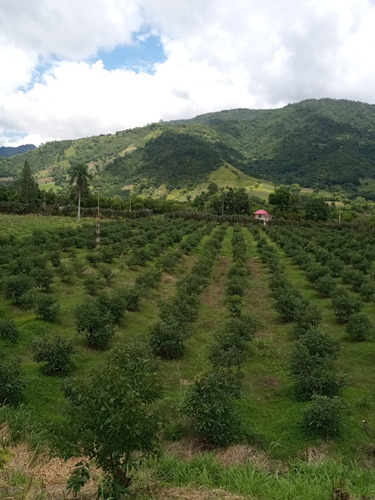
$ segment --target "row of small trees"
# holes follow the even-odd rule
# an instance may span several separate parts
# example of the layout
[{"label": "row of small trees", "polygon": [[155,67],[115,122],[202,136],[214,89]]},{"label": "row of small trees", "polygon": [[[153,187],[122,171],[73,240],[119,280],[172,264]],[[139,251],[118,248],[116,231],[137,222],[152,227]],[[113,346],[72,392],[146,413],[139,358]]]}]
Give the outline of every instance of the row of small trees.
[{"label": "row of small trees", "polygon": [[202,291],[203,287],[207,285],[216,257],[220,249],[221,245],[227,227],[219,227],[214,233],[205,245],[202,250],[199,258],[192,269],[190,275],[177,283],[177,292],[169,301],[160,305],[160,319],[152,325],[149,333],[151,350],[156,355],[168,359],[175,359],[181,357],[184,352],[184,342],[191,334],[191,326],[196,319],[199,307],[199,298]]},{"label": "row of small trees", "polygon": [[295,326],[294,330],[297,337],[292,354],[290,365],[290,371],[294,384],[294,393],[299,400],[312,402],[305,410],[302,418],[303,426],[308,432],[317,433],[324,437],[333,435],[340,432],[345,406],[339,396],[345,384],[345,377],[338,369],[336,363],[340,349],[339,342],[319,329],[322,318],[320,310],[297,291],[288,279],[286,272],[280,262],[276,248],[268,244],[266,240],[257,232],[258,245],[259,253],[263,262],[267,265],[272,274],[270,285],[275,302],[274,307],[284,321],[293,321]]},{"label": "row of small trees", "polygon": [[[304,270],[308,280],[322,297],[331,297],[334,311],[338,322],[346,324],[346,332],[353,340],[362,341],[374,336],[374,329],[368,315],[358,313],[363,305],[357,300],[343,287],[337,287],[337,278],[341,277],[345,284],[351,284],[356,292],[370,299],[375,291],[375,282],[361,270],[354,267],[346,267],[344,260],[336,255],[331,255],[318,244],[314,244],[310,233],[310,240],[307,236],[310,232],[303,231],[305,236],[298,233],[294,237],[287,230],[284,234],[272,228],[270,234],[283,248],[292,261]],[[356,258],[352,258],[351,264],[361,266],[361,262]],[[340,232],[337,239],[342,243]],[[368,260],[364,268],[368,268]],[[365,236],[360,239],[364,240]]]},{"label": "row of small trees", "polygon": [[211,364],[210,369],[197,377],[193,385],[189,388],[184,405],[185,412],[191,418],[194,431],[209,445],[225,446],[239,439],[241,432],[241,419],[236,404],[242,394],[241,385],[242,374],[241,367],[248,358],[247,344],[253,337],[259,326],[258,322],[252,314],[242,314],[243,304],[242,300],[248,285],[249,271],[247,266],[246,245],[241,228],[235,225],[232,240],[232,247],[233,263],[227,275],[225,290],[227,308],[231,316],[224,324],[216,330],[208,351],[208,358]]}]

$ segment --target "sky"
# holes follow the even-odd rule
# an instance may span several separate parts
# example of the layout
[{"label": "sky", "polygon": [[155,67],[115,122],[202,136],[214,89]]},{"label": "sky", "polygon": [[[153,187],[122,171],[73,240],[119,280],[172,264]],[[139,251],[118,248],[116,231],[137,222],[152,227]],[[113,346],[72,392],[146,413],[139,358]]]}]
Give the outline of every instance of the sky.
[{"label": "sky", "polygon": [[13,146],[28,143],[37,145],[52,140],[71,139],[115,132],[156,122],[193,117],[199,114],[233,108],[276,108],[305,99],[326,97],[375,103],[375,63],[372,53],[375,46],[375,0],[41,0],[0,0],[0,145]]}]

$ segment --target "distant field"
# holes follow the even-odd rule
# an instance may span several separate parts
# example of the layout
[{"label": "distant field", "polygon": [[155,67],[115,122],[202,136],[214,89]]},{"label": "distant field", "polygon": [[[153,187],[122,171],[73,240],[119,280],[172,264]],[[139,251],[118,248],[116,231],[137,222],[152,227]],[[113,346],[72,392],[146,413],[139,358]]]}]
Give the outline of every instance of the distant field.
[{"label": "distant field", "polygon": [[30,236],[35,229],[48,229],[69,227],[76,228],[77,226],[77,222],[76,218],[48,216],[34,215],[8,215],[0,214],[0,235],[12,235],[21,238]]},{"label": "distant field", "polygon": [[186,188],[175,189],[168,194],[168,198],[175,199],[179,201],[186,201],[188,195],[193,199],[203,191],[206,190],[210,183],[216,183],[219,187],[228,188],[245,188],[248,192],[266,201],[270,193],[273,192],[275,186],[272,183],[249,176],[241,172],[237,169],[229,165],[223,165],[209,175],[207,182],[198,184],[195,188],[190,190]]}]

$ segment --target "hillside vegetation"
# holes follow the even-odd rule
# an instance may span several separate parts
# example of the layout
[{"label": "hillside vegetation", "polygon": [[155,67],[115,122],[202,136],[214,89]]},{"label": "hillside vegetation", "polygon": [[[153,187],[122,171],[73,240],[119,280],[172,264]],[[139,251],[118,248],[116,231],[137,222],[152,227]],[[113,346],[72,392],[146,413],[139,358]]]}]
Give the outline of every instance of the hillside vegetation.
[{"label": "hillside vegetation", "polygon": [[40,182],[52,185],[64,185],[71,160],[88,163],[94,176],[94,187],[107,195],[127,195],[129,191],[158,196],[166,194],[175,189],[193,193],[196,187],[208,181],[221,167],[228,166],[249,177],[249,184],[255,179],[264,179],[275,183],[298,184],[307,188],[315,187],[332,189],[338,187],[353,190],[360,186],[361,195],[373,197],[373,160],[375,156],[375,105],[343,100],[322,99],[304,101],[275,110],[259,110],[239,109],[205,114],[189,120],[153,124],[112,134],[73,140],[50,142],[24,154],[0,159],[0,178],[8,179],[17,175],[25,160],[29,161]]}]

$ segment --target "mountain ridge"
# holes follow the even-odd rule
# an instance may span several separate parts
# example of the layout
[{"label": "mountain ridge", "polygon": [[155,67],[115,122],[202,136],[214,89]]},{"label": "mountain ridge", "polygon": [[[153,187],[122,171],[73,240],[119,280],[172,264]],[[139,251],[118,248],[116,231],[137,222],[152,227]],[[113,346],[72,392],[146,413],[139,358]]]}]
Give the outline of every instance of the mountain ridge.
[{"label": "mountain ridge", "polygon": [[309,99],[277,109],[264,109],[258,110],[241,108],[203,114],[191,119],[162,122],[109,134],[79,139],[50,142],[32,151],[9,158],[0,158],[0,177],[7,178],[17,175],[23,163],[27,159],[40,180],[46,179],[57,185],[65,184],[70,161],[87,162],[93,175],[93,187],[108,195],[126,195],[129,185],[133,191],[142,193],[159,192],[165,194],[176,189],[183,188],[188,191],[209,178],[210,174],[225,165],[229,165],[246,175],[280,184],[290,184],[297,183],[306,188],[346,189],[366,191],[366,180],[375,179],[375,105],[353,101],[326,99]]}]

